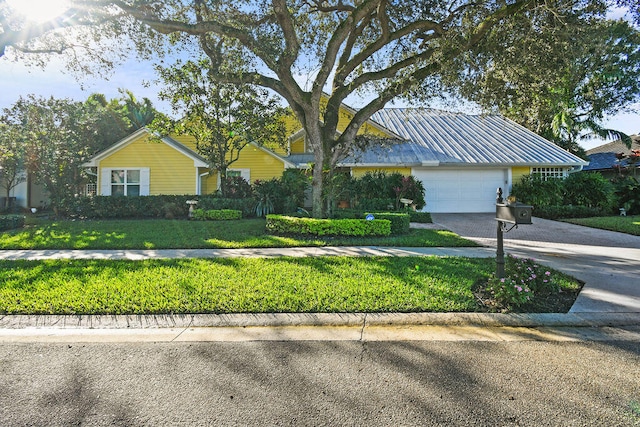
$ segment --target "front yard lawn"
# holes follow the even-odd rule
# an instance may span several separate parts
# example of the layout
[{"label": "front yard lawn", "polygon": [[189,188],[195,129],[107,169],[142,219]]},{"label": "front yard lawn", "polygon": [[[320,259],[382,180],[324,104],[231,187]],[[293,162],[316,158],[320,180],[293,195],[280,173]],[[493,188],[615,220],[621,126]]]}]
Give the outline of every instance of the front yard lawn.
[{"label": "front yard lawn", "polygon": [[441,230],[413,229],[406,235],[386,237],[354,238],[315,238],[271,236],[265,233],[265,219],[248,219],[229,221],[144,220],[120,220],[54,221],[29,218],[28,224],[23,228],[0,233],[0,249],[173,249],[230,248],[296,247],[311,246],[364,246],[433,247],[478,246],[473,242],[459,237],[453,233]]},{"label": "front yard lawn", "polygon": [[564,221],[576,224],[590,227],[620,232],[640,236],[640,215],[636,215],[634,216],[618,216],[596,217],[586,218],[568,219]]},{"label": "front yard lawn", "polygon": [[[306,312],[469,312],[490,310],[473,293],[495,268],[495,261],[490,259],[420,257],[331,257],[291,258],[283,257],[272,259],[238,258],[232,259],[189,259],[130,261],[82,260],[0,261],[0,314],[128,314]],[[563,297],[537,301],[536,306],[521,307],[520,312],[567,312],[581,287],[576,281],[562,276]]]}]

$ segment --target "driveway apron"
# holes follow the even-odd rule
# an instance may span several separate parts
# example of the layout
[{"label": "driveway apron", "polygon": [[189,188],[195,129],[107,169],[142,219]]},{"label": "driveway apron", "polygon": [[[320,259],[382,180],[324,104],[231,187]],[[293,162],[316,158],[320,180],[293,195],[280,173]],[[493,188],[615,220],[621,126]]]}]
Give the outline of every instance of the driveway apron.
[{"label": "driveway apron", "polygon": [[[534,217],[532,225],[521,225],[504,234],[504,249],[507,254],[535,259],[544,264],[573,276],[585,282],[584,287],[570,311],[574,313],[640,313],[640,237],[626,234],[590,228],[562,222],[542,219]],[[497,234],[497,222],[493,213],[483,214],[432,214],[434,224],[487,247],[496,248]]]}]

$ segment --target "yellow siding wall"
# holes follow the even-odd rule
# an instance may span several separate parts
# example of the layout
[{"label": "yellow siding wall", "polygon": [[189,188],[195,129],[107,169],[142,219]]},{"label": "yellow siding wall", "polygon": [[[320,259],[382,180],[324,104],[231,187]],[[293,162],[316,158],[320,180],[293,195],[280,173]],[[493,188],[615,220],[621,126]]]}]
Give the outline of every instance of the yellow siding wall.
[{"label": "yellow siding wall", "polygon": [[[255,146],[249,145],[242,150],[240,158],[229,166],[229,169],[250,169],[250,184],[257,180],[267,180],[281,177],[285,167],[284,163],[273,156],[268,154],[261,149]],[[205,177],[201,193],[206,194],[216,192],[218,184],[218,173],[213,174]]]},{"label": "yellow siding wall", "polygon": [[411,175],[411,168],[394,167],[384,168],[374,168],[359,167],[355,168],[352,168],[352,177],[360,177],[364,175],[368,172],[377,172],[381,171],[387,173],[387,174],[398,173],[402,174],[403,176],[407,176]]},{"label": "yellow siding wall", "polygon": [[249,145],[243,149],[239,159],[230,166],[231,169],[251,169],[251,182],[259,179],[262,180],[267,180],[272,178],[281,176],[285,167],[282,161],[267,153],[261,149],[252,145]]},{"label": "yellow siding wall", "polygon": [[512,170],[512,183],[515,184],[520,183],[521,180],[523,176],[529,175],[531,172],[531,168],[527,166],[521,166],[517,167],[513,167]]},{"label": "yellow siding wall", "polygon": [[290,148],[291,154],[298,154],[305,153],[305,148],[304,138],[301,138],[291,143]]},{"label": "yellow siding wall", "polygon": [[175,136],[177,135],[172,135],[171,138],[197,153],[196,143],[195,138],[191,136],[183,135]]},{"label": "yellow siding wall", "polygon": [[[193,160],[164,143],[160,142],[149,142],[149,137],[145,136],[134,141],[101,161],[98,168],[99,175],[102,168],[127,168],[150,167],[150,195],[169,194],[196,194],[196,170]],[[99,177],[98,182],[101,182]]]}]

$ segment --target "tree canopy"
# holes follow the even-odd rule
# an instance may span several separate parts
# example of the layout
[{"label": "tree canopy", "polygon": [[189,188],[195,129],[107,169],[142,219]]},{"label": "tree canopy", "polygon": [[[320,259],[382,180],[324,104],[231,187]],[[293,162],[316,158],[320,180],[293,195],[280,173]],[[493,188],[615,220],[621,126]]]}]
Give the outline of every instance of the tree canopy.
[{"label": "tree canopy", "polygon": [[[78,0],[73,2],[77,22],[95,24],[94,34],[103,28],[99,39],[115,34],[128,35],[143,53],[158,46],[158,35],[166,35],[171,42],[194,47],[211,61],[214,79],[219,83],[239,85],[252,84],[272,90],[284,99],[304,128],[306,139],[314,154],[313,187],[314,216],[321,216],[324,210],[322,195],[324,171],[332,172],[339,161],[350,152],[360,128],[373,114],[395,98],[408,94],[428,99],[441,93],[444,88],[460,87],[454,78],[472,74],[474,65],[485,72],[494,64],[509,63],[508,53],[495,48],[503,41],[508,49],[522,37],[552,40],[574,26],[605,18],[608,8],[615,6],[628,7],[632,18],[640,24],[640,9],[636,0],[437,0],[424,1],[406,0],[237,0],[232,2],[193,0]],[[544,45],[536,44],[542,52],[520,51],[551,64],[558,64],[565,79],[572,69],[564,66],[562,49],[547,50]],[[355,93],[370,93],[363,106],[347,120],[339,113],[342,103]],[[561,91],[567,87],[560,78],[554,78],[553,87]],[[16,46],[30,45],[31,41],[18,39]],[[514,59],[517,65],[523,58],[517,55]],[[540,69],[548,72],[549,65]],[[578,108],[569,103],[567,108]]]},{"label": "tree canopy", "polygon": [[286,111],[275,98],[262,88],[247,84],[240,85],[220,83],[215,79],[210,60],[204,59],[196,62],[179,63],[171,67],[157,67],[159,74],[166,87],[160,92],[160,98],[169,101],[180,118],[173,121],[163,116],[152,124],[151,128],[163,134],[172,134],[187,135],[195,138],[197,152],[207,159],[211,173],[217,172],[219,176],[221,194],[226,195],[227,170],[239,157],[242,150],[250,143],[261,145],[284,146],[286,139],[286,131],[284,118]]},{"label": "tree canopy", "polygon": [[[568,10],[559,16],[548,10],[536,10],[516,16],[504,23],[512,29],[504,32],[493,32],[477,47],[477,51],[463,59],[468,66],[462,75],[453,76],[450,81],[463,96],[487,107],[496,107],[503,115],[552,140],[570,151],[580,152],[577,140],[583,135],[623,138],[630,144],[629,137],[600,126],[605,116],[617,113],[640,99],[640,32],[628,22],[621,20],[612,20],[579,11]],[[546,32],[538,31],[540,20],[550,29]]]},{"label": "tree canopy", "polygon": [[8,194],[11,188],[18,184],[25,171],[32,173],[35,181],[43,185],[49,196],[52,208],[56,211],[69,199],[82,192],[82,187],[87,181],[81,166],[89,157],[102,150],[128,135],[137,127],[128,118],[129,113],[136,103],[129,102],[133,96],[129,93],[130,97],[107,101],[103,94],[91,94],[85,102],[79,102],[66,99],[44,98],[31,95],[20,99],[10,107],[3,110],[0,114],[0,163],[5,173],[0,176],[0,182]]}]

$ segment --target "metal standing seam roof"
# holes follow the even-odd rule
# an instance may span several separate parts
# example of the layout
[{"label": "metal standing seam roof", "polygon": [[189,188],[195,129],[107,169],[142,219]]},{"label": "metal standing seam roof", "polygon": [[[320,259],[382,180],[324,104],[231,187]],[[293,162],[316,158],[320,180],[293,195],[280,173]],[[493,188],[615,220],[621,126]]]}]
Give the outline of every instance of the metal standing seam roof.
[{"label": "metal standing seam roof", "polygon": [[572,166],[587,165],[587,162],[512,121],[497,115],[471,115],[445,112],[431,109],[413,108],[391,108],[381,110],[374,114],[371,119],[384,127],[405,138],[406,142],[399,143],[385,150],[374,148],[369,149],[358,158],[349,159],[360,164],[372,163],[383,164],[419,164],[427,162],[461,165],[517,165]]}]

